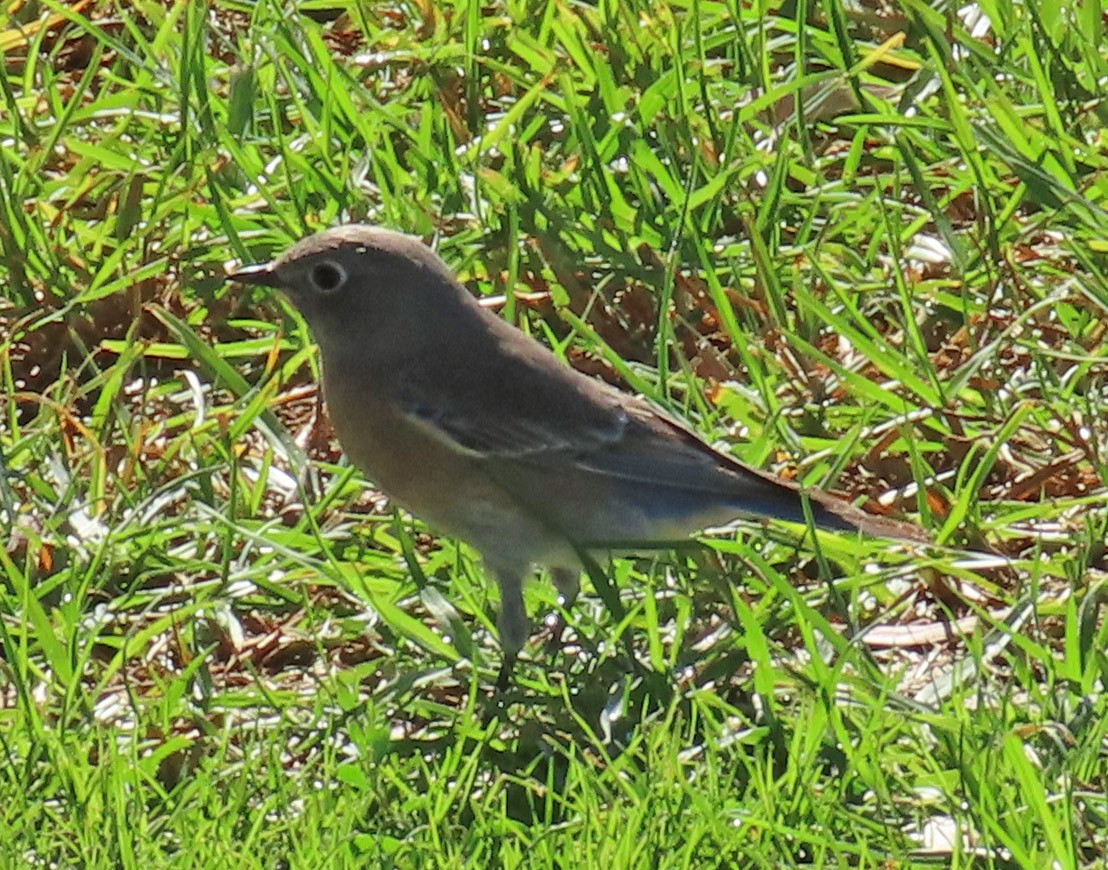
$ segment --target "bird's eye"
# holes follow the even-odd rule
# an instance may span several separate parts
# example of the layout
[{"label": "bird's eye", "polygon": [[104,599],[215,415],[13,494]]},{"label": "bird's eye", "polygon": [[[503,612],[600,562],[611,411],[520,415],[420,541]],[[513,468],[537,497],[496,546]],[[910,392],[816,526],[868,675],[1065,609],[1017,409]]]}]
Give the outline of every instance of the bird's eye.
[{"label": "bird's eye", "polygon": [[320,263],[313,267],[310,273],[310,280],[317,290],[324,293],[332,292],[340,288],[347,281],[347,274],[344,268],[336,262],[326,261]]}]

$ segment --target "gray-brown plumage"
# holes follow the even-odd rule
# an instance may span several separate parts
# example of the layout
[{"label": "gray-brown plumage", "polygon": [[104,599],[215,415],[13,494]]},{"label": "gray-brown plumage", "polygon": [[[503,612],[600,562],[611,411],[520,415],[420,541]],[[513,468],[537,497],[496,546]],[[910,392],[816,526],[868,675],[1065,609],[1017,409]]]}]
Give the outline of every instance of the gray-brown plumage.
[{"label": "gray-brown plumage", "polygon": [[391,498],[441,531],[467,541],[480,551],[502,587],[501,641],[510,658],[526,641],[528,625],[520,588],[532,565],[548,565],[567,598],[576,593],[580,551],[649,548],[746,515],[804,522],[806,498],[815,522],[824,527],[916,541],[926,540],[920,528],[870,515],[824,492],[807,490],[714,450],[686,427],[644,401],[577,372],[559,361],[547,348],[479,305],[437,255],[417,239],[376,227],[349,225],[319,233],[297,244],[272,263],[238,272],[233,279],[284,290],[307,319],[322,354],[325,396],[338,437],[352,461]]}]

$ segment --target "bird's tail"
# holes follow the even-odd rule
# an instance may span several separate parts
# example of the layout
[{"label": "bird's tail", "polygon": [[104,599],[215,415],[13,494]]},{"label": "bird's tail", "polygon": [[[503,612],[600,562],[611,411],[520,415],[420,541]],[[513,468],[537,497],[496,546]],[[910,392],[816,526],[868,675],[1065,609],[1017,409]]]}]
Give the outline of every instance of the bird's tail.
[{"label": "bird's tail", "polygon": [[814,522],[820,527],[841,531],[860,531],[871,536],[926,544],[931,540],[925,529],[915,524],[869,513],[846,501],[828,493],[816,490],[808,490],[800,494],[810,502]]}]

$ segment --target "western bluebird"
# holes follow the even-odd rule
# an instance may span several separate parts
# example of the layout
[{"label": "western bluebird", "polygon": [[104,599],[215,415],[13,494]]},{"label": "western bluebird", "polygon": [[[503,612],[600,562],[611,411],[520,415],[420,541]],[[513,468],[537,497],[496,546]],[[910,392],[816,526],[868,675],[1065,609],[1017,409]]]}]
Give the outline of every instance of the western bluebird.
[{"label": "western bluebird", "polygon": [[533,565],[549,566],[559,590],[568,601],[576,595],[582,553],[644,549],[749,515],[805,523],[805,501],[815,524],[835,530],[860,530],[877,536],[925,541],[920,527],[873,516],[830,494],[801,487],[714,450],[684,425],[644,401],[571,369],[540,343],[481,306],[438,255],[415,238],[376,227],[347,224],[298,242],[275,261],[236,272],[232,280],[281,288],[306,318],[322,354],[324,394],[337,435],[352,461],[393,500],[441,531],[474,545],[498,580],[502,599],[499,628],[508,669],[527,638],[529,628],[521,587]]}]

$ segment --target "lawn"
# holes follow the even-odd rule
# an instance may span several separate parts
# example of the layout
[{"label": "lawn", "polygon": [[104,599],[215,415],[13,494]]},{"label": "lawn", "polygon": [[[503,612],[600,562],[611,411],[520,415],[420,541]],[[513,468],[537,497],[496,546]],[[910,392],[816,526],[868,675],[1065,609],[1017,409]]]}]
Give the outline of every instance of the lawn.
[{"label": "lawn", "polygon": [[[908,867],[1103,867],[1108,849],[1108,54],[1108,11],[1099,0],[927,3],[502,0],[443,3],[10,0],[0,21],[0,701],[0,866],[115,867]],[[477,296],[581,370],[648,397],[741,459],[927,528],[927,547],[754,521],[604,567],[567,611],[543,577],[526,590],[536,629],[507,691],[498,693],[497,590],[475,552],[396,510],[341,455],[317,387],[320,363],[305,323],[279,294],[225,282],[228,269],[266,260],[305,235],[346,221],[388,225],[430,242]]]}]

